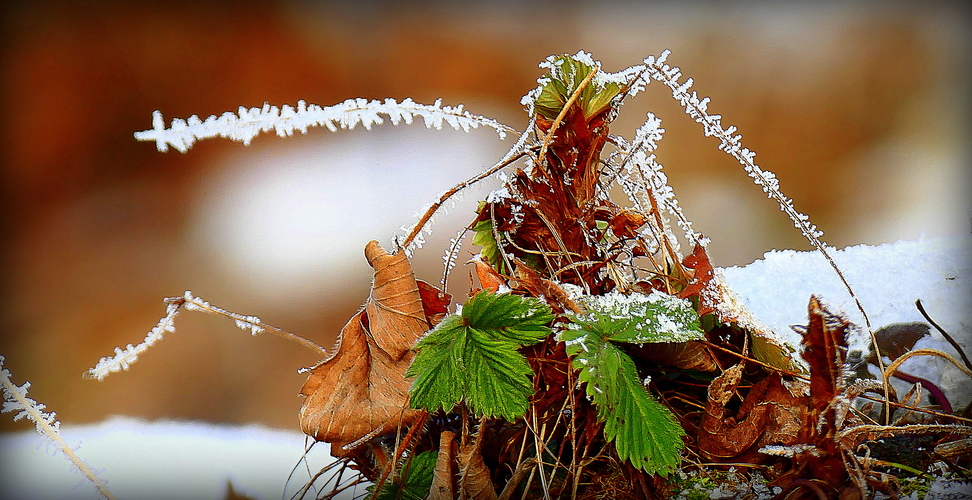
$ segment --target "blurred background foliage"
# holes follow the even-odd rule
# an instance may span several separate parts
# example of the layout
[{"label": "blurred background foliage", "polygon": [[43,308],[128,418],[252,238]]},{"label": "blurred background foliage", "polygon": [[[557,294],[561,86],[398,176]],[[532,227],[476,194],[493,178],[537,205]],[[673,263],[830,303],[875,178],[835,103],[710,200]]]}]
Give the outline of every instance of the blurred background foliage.
[{"label": "blurred background foliage", "polygon": [[[17,380],[31,380],[31,394],[68,423],[94,422],[111,415],[258,423],[296,430],[300,368],[317,362],[314,353],[269,336],[249,338],[226,320],[188,312],[179,316],[176,329],[131,369],[99,383],[80,376],[116,346],[138,342],[165,311],[161,299],[188,289],[219,306],[260,318],[328,345],[367,295],[371,276],[361,250],[373,238],[390,248],[390,237],[437,193],[492,163],[508,147],[489,132],[426,131],[421,125],[332,133],[321,130],[289,139],[261,135],[250,147],[219,140],[201,142],[184,155],[133,141],[132,132],[150,128],[153,109],[171,118],[215,114],[245,106],[306,101],[325,105],[351,98],[409,97],[429,103],[439,98],[522,129],[527,121],[519,102],[541,73],[536,64],[549,55],[587,50],[614,72],[670,47],[671,59],[713,103],[710,109],[738,127],[763,167],[778,174],[783,189],[837,247],[969,232],[970,14],[956,2],[685,3],[559,2],[394,3],[370,1],[338,3],[200,1],[150,5],[137,2],[26,2],[4,6],[0,86],[3,294],[0,304],[0,351]],[[630,138],[649,109],[661,117],[667,132],[658,154],[687,215],[713,242],[709,249],[716,265],[745,265],[772,248],[809,249],[787,219],[680,109],[663,88],[653,87],[627,104],[612,131]],[[444,242],[470,220],[476,200],[497,184],[474,190],[438,224],[437,233],[415,259],[418,277],[437,283]],[[458,267],[450,291],[464,293],[469,268]],[[29,424],[4,418],[0,430],[25,429]]]}]

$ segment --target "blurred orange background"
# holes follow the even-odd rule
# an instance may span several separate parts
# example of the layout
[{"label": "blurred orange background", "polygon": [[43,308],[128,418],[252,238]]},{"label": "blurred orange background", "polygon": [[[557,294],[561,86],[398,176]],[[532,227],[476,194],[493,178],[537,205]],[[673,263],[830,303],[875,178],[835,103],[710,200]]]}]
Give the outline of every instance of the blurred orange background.
[{"label": "blurred orange background", "polygon": [[[153,109],[169,120],[264,104],[337,103],[348,98],[412,97],[419,102],[443,101],[521,128],[527,123],[519,98],[535,86],[545,56],[587,50],[614,72],[670,47],[670,62],[695,79],[698,93],[712,97],[710,109],[738,128],[762,167],[777,173],[784,191],[825,232],[824,239],[834,247],[967,233],[970,221],[970,17],[968,9],[946,2],[762,3],[422,3],[202,2],[144,6],[137,2],[35,3],[4,7],[2,52],[2,214],[4,293],[0,307],[0,351],[16,382],[32,381],[30,393],[67,423],[93,422],[114,414],[237,423],[252,422],[296,430],[302,367],[316,363],[315,353],[270,336],[249,337],[227,320],[190,312],[130,370],[97,383],[80,375],[116,347],[139,342],[164,312],[163,298],[190,290],[217,305],[250,315],[330,346],[343,323],[366,298],[371,276],[361,250],[373,238],[389,248],[393,233],[440,192],[492,163],[508,146],[489,132],[426,131],[422,124],[331,133],[321,128],[286,140],[266,133],[248,147],[222,140],[203,141],[184,154],[135,141],[131,133],[150,128]],[[773,248],[810,249],[787,219],[658,85],[626,104],[612,131],[630,138],[649,110],[662,117],[667,133],[657,153],[686,214],[713,241],[709,250],[718,266],[747,264]],[[437,284],[444,245],[469,219],[476,201],[497,183],[474,190],[438,224],[436,234],[415,258],[417,276]],[[461,294],[469,271],[461,266],[453,274],[451,291]],[[7,417],[0,419],[3,432],[30,427]]]}]

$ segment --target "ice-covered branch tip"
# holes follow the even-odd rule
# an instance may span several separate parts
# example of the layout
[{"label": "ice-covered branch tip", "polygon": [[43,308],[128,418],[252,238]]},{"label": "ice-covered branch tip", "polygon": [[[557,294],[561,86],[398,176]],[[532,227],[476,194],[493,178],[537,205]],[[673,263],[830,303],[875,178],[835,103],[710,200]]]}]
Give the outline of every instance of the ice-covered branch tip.
[{"label": "ice-covered branch tip", "polygon": [[92,482],[98,491],[104,498],[111,499],[115,498],[108,490],[105,482],[97,476],[94,470],[78,456],[60,435],[59,423],[54,412],[44,412],[45,405],[38,403],[26,395],[31,383],[25,382],[22,386],[18,386],[11,381],[11,373],[3,367],[4,357],[0,355],[0,384],[2,388],[3,398],[2,413],[17,412],[12,419],[16,421],[25,417],[34,423],[37,432],[51,440],[59,449],[88,480]]},{"label": "ice-covered branch tip", "polygon": [[322,354],[327,353],[324,348],[307,339],[264,323],[256,316],[247,316],[236,313],[214,306],[186,291],[183,296],[164,299],[167,305],[166,314],[148,334],[140,344],[134,346],[130,344],[124,349],[116,347],[114,356],[101,358],[98,363],[83,375],[87,378],[94,378],[101,381],[111,373],[126,370],[137,360],[139,356],[162,338],[165,332],[174,332],[174,318],[183,306],[187,309],[211,313],[232,319],[238,328],[248,331],[253,335],[267,332],[298,343]]},{"label": "ice-covered branch tip", "polygon": [[416,103],[409,98],[399,102],[390,98],[383,100],[348,99],[340,104],[324,107],[299,101],[296,108],[286,105],[280,108],[266,104],[261,108],[250,108],[240,107],[237,114],[226,112],[219,116],[212,115],[203,121],[196,114],[185,120],[176,118],[167,129],[160,111],[153,112],[153,129],[134,133],[138,141],[155,141],[159,150],[165,152],[171,146],[184,153],[198,140],[221,137],[247,144],[260,133],[272,130],[280,137],[291,136],[296,130],[306,134],[308,127],[323,126],[333,132],[339,129],[352,129],[359,125],[369,130],[375,125],[384,123],[383,114],[394,126],[402,123],[411,124],[415,117],[421,117],[428,128],[441,129],[444,123],[457,130],[468,131],[482,126],[494,129],[503,140],[508,132],[517,134],[516,130],[492,119],[466,112],[462,106],[443,106],[440,99],[431,105]]},{"label": "ice-covered branch tip", "polygon": [[650,56],[645,59],[646,76],[662,83],[671,89],[673,98],[679,101],[687,114],[703,127],[704,136],[714,136],[720,140],[719,149],[734,157],[744,168],[755,184],[761,187],[768,197],[777,201],[781,209],[791,220],[804,236],[824,257],[832,267],[848,291],[863,316],[867,329],[871,334],[877,356],[879,368],[884,372],[884,367],[868,316],[862,305],[841,271],[832,258],[820,238],[824,233],[811,223],[808,216],[796,210],[791,199],[785,196],[779,189],[779,182],[774,173],[761,169],[755,162],[755,152],[743,147],[741,143],[742,136],[736,133],[736,126],[725,128],[721,125],[721,115],[708,114],[707,109],[710,101],[708,97],[700,98],[695,90],[688,92],[693,84],[691,77],[680,83],[682,73],[678,67],[673,67],[665,63],[670,51],[666,49],[658,57]]},{"label": "ice-covered branch tip", "polygon": [[672,90],[673,97],[680,102],[689,116],[702,125],[705,136],[714,136],[720,140],[719,149],[733,156],[743,167],[756,184],[760,186],[767,195],[778,202],[781,210],[789,216],[795,225],[809,241],[819,248],[823,246],[819,239],[823,233],[810,223],[808,216],[796,211],[791,200],[779,190],[779,182],[773,173],[761,169],[755,162],[755,152],[741,146],[741,135],[735,134],[737,128],[733,126],[724,129],[721,124],[721,115],[711,115],[707,113],[709,97],[700,98],[695,90],[688,93],[694,81],[689,77],[683,82],[678,81],[682,75],[679,68],[670,66],[665,62],[671,51],[665,50],[657,58],[650,56],[644,60],[647,70],[647,76],[664,84]]}]

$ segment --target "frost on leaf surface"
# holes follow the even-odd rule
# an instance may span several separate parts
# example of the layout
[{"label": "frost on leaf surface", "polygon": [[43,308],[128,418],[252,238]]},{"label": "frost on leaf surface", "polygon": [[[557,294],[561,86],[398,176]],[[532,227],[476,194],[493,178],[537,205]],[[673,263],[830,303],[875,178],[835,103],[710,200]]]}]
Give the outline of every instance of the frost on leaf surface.
[{"label": "frost on leaf surface", "polygon": [[604,422],[604,433],[606,440],[614,442],[619,458],[630,461],[632,465],[649,473],[664,475],[675,470],[680,460],[679,453],[684,446],[681,438],[685,434],[672,413],[649,395],[641,381],[634,363],[630,357],[611,342],[605,339],[605,332],[586,327],[581,329],[570,329],[561,333],[560,340],[565,341],[567,354],[573,357],[572,365],[575,370],[579,370],[579,380],[586,385],[586,392],[597,407],[598,419]]},{"label": "frost on leaf surface", "polygon": [[573,369],[579,370],[579,380],[586,385],[586,391],[597,407],[599,419],[605,422],[604,432],[607,439],[615,443],[619,457],[650,473],[666,474],[677,467],[684,432],[669,410],[653,399],[648,393],[631,358],[611,342],[643,343],[660,342],[683,342],[704,337],[696,313],[688,301],[655,291],[649,295],[639,294],[624,295],[614,292],[601,296],[586,296],[581,299],[589,314],[569,316],[573,322],[557,338],[565,343],[567,354],[571,356]]},{"label": "frost on leaf surface", "polygon": [[586,77],[593,71],[595,73],[590,84],[582,90],[578,100],[587,119],[605,110],[621,92],[623,79],[611,74],[601,71],[599,62],[593,60],[590,54],[582,51],[573,56],[550,56],[541,66],[549,69],[549,74],[538,81],[540,87],[525,98],[524,102],[532,105],[534,110],[547,119],[554,120],[564,107],[567,101]]},{"label": "frost on leaf surface", "polygon": [[423,408],[433,412],[439,409],[447,411],[464,399],[476,414],[488,417],[503,417],[511,422],[525,414],[534,388],[529,376],[533,373],[526,359],[517,349],[541,341],[551,333],[549,325],[553,317],[548,306],[536,299],[507,294],[500,295],[484,290],[466,302],[459,313],[446,318],[416,344],[418,353],[405,376],[415,377],[410,392],[410,404],[412,408]]},{"label": "frost on leaf surface", "polygon": [[595,296],[585,296],[581,300],[590,313],[583,315],[572,315],[571,329],[586,329],[597,332],[601,332],[606,340],[631,343],[680,342],[705,338],[700,326],[698,315],[689,301],[658,291],[654,291],[648,295],[637,293],[626,295],[616,292]]}]

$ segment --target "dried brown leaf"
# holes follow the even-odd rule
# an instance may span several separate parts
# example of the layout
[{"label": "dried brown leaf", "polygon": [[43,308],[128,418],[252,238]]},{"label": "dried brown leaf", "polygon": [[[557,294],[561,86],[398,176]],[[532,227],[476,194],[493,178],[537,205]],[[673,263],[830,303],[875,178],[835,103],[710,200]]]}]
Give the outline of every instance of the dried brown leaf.
[{"label": "dried brown leaf", "polygon": [[414,355],[411,348],[420,336],[431,328],[429,313],[434,317],[444,313],[443,301],[447,296],[432,291],[428,285],[423,286],[428,301],[423,301],[423,293],[413,275],[409,261],[402,253],[388,254],[374,240],[366,246],[365,255],[375,272],[371,295],[364,308],[352,317],[342,330],[336,347],[330,356],[313,367],[300,393],[306,397],[299,413],[301,428],[306,434],[332,445],[331,452],[337,456],[343,455],[363,438],[385,434],[413,423],[422,412],[408,408],[409,382],[404,375]]},{"label": "dried brown leaf", "polygon": [[[459,484],[459,498],[475,500],[497,500],[497,495],[490,478],[490,471],[484,461],[481,451],[481,434],[477,434],[477,437],[460,447],[459,454],[460,477]],[[483,431],[481,425],[479,433]]]},{"label": "dried brown leaf", "polygon": [[429,493],[428,500],[452,500],[454,498],[454,469],[453,465],[456,458],[456,452],[454,444],[455,433],[450,431],[441,431],[440,436],[439,449],[437,455],[437,459],[433,479]]}]

